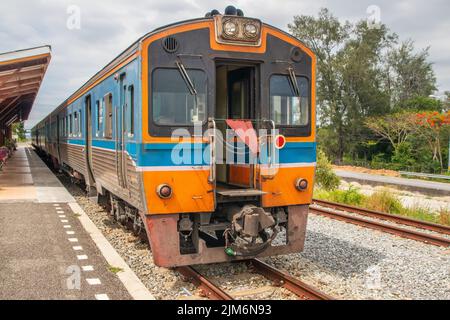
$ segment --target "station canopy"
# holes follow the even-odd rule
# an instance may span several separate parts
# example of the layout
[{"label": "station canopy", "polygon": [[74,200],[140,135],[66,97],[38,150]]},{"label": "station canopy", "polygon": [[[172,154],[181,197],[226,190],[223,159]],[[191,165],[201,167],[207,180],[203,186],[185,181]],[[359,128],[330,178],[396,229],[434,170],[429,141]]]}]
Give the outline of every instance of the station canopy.
[{"label": "station canopy", "polygon": [[27,120],[51,58],[51,46],[43,46],[34,48],[3,53],[0,53],[0,126],[8,126],[15,122],[20,121]]}]

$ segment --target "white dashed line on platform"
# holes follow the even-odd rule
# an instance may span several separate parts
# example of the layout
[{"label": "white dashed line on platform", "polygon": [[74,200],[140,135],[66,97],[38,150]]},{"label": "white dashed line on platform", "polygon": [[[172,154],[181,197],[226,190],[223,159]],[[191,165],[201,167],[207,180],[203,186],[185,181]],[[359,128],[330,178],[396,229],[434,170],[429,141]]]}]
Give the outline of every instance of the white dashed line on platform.
[{"label": "white dashed line on platform", "polygon": [[75,233],[75,231],[66,231],[66,234],[69,235],[74,235]]},{"label": "white dashed line on platform", "polygon": [[59,218],[66,218],[66,215],[59,215]]},{"label": "white dashed line on platform", "polygon": [[78,242],[78,239],[76,238],[69,238],[68,240],[71,242]]},{"label": "white dashed line on platform", "polygon": [[100,279],[96,278],[87,278],[86,281],[87,281],[89,285],[100,285],[101,283]]},{"label": "white dashed line on platform", "polygon": [[107,294],[95,294],[96,301],[97,300],[110,300]]},{"label": "white dashed line on platform", "polygon": [[91,265],[86,265],[88,266],[82,266],[82,270],[85,271],[93,271],[94,269],[95,268]]},{"label": "white dashed line on platform", "polygon": [[63,214],[65,212],[61,210],[58,210],[57,213],[59,214]]},{"label": "white dashed line on platform", "polygon": [[61,205],[59,204],[53,204],[53,206],[57,207]]},{"label": "white dashed line on platform", "polygon": [[88,256],[86,255],[77,255],[77,259],[80,260],[87,260],[88,258]]},{"label": "white dashed line on platform", "polygon": [[65,220],[61,220],[62,223],[68,223],[68,220],[64,219]]},{"label": "white dashed line on platform", "polygon": [[67,229],[71,228],[71,226],[69,225],[64,225],[63,227]]},{"label": "white dashed line on platform", "polygon": [[73,246],[73,250],[78,251],[79,251],[83,250],[82,246]]}]

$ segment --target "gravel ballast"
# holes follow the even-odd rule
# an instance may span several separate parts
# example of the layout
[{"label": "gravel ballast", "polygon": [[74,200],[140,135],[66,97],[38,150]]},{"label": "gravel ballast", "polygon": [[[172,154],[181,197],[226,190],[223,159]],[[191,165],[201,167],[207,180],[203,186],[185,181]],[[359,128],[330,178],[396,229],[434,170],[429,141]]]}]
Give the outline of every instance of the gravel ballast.
[{"label": "gravel ballast", "polygon": [[[402,238],[311,214],[309,218],[305,251],[301,253],[267,258],[263,260],[338,299],[450,299],[450,249],[445,249]],[[142,242],[130,232],[113,222],[103,208],[89,200],[77,185],[72,184],[67,176],[59,175],[60,179],[108,240],[157,299],[173,299],[200,298],[197,294],[197,289],[191,283],[183,281],[182,277],[174,270],[159,267],[154,265],[151,252],[147,244]],[[238,299],[292,299],[296,297],[283,289],[273,287],[267,279],[249,272],[244,264],[227,264],[223,263],[196,267]],[[242,294],[247,291],[249,295]]]},{"label": "gravel ballast", "polygon": [[266,262],[286,271],[338,299],[450,299],[450,249],[438,247],[411,240],[401,238],[385,233],[311,214],[308,221],[308,229],[304,252],[297,254],[267,258]]}]

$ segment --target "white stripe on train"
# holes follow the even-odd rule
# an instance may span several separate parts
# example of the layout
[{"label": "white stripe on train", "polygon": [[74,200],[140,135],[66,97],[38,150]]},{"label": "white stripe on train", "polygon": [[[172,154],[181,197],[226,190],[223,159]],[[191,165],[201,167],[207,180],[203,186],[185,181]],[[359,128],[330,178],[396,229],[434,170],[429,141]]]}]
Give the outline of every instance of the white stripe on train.
[{"label": "white stripe on train", "polygon": [[[211,166],[139,166],[136,171],[143,172],[148,172],[169,171],[209,171]],[[311,163],[293,163],[279,164],[278,167],[281,168],[297,168],[312,167],[316,167],[316,161]],[[262,166],[263,169],[267,166]]]}]

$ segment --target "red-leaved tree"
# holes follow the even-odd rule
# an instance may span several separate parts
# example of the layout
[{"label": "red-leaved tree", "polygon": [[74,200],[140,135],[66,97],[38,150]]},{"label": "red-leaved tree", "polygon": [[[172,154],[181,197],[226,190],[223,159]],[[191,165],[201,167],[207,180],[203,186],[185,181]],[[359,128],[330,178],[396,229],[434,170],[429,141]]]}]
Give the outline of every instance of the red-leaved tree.
[{"label": "red-leaved tree", "polygon": [[443,161],[441,141],[442,131],[450,126],[450,110],[445,113],[433,112],[426,112],[418,113],[416,116],[417,133],[423,136],[429,144],[431,152],[432,152],[434,161],[439,161],[442,170],[443,168]]}]

